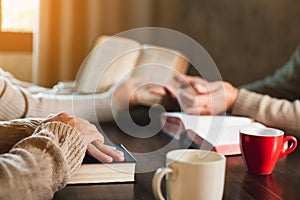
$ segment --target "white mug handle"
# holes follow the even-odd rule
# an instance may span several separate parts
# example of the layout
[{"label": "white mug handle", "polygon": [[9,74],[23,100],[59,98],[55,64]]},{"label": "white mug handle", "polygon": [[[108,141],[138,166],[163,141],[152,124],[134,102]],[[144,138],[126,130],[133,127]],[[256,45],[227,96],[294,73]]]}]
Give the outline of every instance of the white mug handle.
[{"label": "white mug handle", "polygon": [[153,177],[152,182],[152,187],[153,193],[155,198],[159,200],[165,200],[161,192],[161,183],[162,179],[166,174],[171,173],[172,173],[172,169],[168,167],[164,168],[161,168],[157,169]]}]

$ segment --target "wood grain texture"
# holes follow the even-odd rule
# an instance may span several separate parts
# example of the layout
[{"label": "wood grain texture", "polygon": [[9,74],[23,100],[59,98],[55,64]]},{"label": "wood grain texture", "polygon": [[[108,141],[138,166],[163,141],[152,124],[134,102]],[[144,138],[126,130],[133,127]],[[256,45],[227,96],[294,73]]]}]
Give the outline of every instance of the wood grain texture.
[{"label": "wood grain texture", "polygon": [[[248,173],[244,164],[241,156],[233,156],[227,157],[226,170],[226,176],[223,200],[245,200],[268,199],[268,200],[279,199],[296,200],[300,198],[300,162],[299,158],[300,148],[298,147],[296,151],[286,157],[279,160],[272,175],[257,175]],[[90,185],[68,186],[62,190],[56,193],[54,199],[103,199],[107,200],[130,199],[142,199],[147,200],[154,199],[151,186],[154,170],[149,172],[136,174],[136,182],[128,184],[106,184]],[[170,138],[160,132],[154,136],[144,139],[133,137],[125,133],[118,128],[115,123],[106,123],[101,126],[108,139],[116,143],[123,143],[127,149],[134,153],[145,153],[160,149],[171,142]],[[158,168],[165,165],[165,155],[169,150],[181,148],[179,143],[173,141],[170,148],[159,151],[151,158],[144,156],[137,156],[137,168],[140,170],[149,166]],[[133,118],[137,124],[146,125],[149,123],[149,119],[147,109],[142,108],[131,112]],[[150,128],[139,134],[148,134],[153,130]],[[158,121],[154,120],[153,127],[160,126]],[[158,119],[160,111],[158,111],[153,119]],[[166,190],[164,182],[162,190]]]}]

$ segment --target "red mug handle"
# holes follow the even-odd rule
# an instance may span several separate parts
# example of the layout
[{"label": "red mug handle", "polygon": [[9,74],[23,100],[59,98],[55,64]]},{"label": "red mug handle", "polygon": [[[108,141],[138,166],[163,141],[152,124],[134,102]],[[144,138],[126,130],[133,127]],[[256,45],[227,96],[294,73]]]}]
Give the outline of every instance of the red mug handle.
[{"label": "red mug handle", "polygon": [[297,139],[295,137],[291,136],[285,136],[283,139],[283,146],[289,141],[291,141],[291,145],[286,149],[282,148],[281,152],[279,156],[279,158],[283,157],[289,154],[293,151],[294,151],[297,146]]}]

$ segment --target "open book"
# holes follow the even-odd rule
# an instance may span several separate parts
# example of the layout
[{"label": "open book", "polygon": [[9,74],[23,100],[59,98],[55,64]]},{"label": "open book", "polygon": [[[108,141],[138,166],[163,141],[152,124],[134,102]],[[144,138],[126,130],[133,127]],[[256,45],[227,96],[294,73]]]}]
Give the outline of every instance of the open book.
[{"label": "open book", "polygon": [[81,166],[78,171],[74,174],[68,182],[68,184],[80,184],[101,183],[124,182],[135,182],[135,172],[136,160],[124,146],[120,144],[115,144],[116,148],[124,152],[125,161],[123,162],[102,163],[90,156],[86,155]]},{"label": "open book", "polygon": [[137,90],[137,98],[140,104],[151,105],[159,103],[162,97],[149,92],[149,88],[154,86],[172,84],[175,88],[177,83],[173,80],[174,73],[186,73],[188,66],[188,62],[186,57],[176,50],[166,48],[147,44],[141,44],[137,41],[128,38],[116,36],[103,36],[98,39],[93,50],[83,63],[77,75],[75,86],[75,92],[86,93],[104,92],[110,89],[114,84],[127,78],[141,76],[147,84]]},{"label": "open book", "polygon": [[233,116],[206,116],[190,115],[182,113],[174,112],[175,113],[169,112],[161,114],[161,121],[163,129],[162,128],[163,132],[174,138],[179,140],[186,145],[190,145],[191,147],[203,149],[216,151],[225,155],[231,155],[240,154],[241,152],[239,144],[239,131],[241,128],[252,127],[263,127],[265,126],[249,118]]}]

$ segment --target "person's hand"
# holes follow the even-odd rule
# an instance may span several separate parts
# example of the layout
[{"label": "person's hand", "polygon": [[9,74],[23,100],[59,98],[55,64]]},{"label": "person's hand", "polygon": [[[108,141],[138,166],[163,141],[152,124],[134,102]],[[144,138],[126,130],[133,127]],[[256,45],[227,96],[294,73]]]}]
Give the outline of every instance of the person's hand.
[{"label": "person's hand", "polygon": [[175,76],[175,80],[181,84],[181,88],[174,88],[170,86],[167,86],[162,89],[154,89],[150,92],[163,96],[166,95],[172,98],[177,98],[182,110],[189,114],[200,115],[198,114],[206,115],[219,114],[226,111],[230,111],[236,99],[238,93],[238,89],[231,85],[230,83],[221,81],[209,82],[199,77],[190,76],[186,75]]},{"label": "person's hand", "polygon": [[182,89],[179,94],[179,100],[180,104],[185,112],[189,114],[193,114],[198,115],[200,114],[205,115],[212,115],[219,114],[226,111],[230,111],[232,107],[236,100],[238,92],[238,89],[231,85],[230,83],[221,81],[217,81],[213,82],[206,82],[206,84],[200,83],[195,83],[193,86],[186,89]]},{"label": "person's hand", "polygon": [[190,76],[182,74],[174,76],[174,81],[175,81],[180,84],[179,88],[176,88],[171,85],[166,85],[163,87],[152,88],[150,92],[157,95],[164,96],[168,96],[172,98],[177,98],[179,93],[183,89],[190,91],[192,93],[201,93],[201,94],[209,92],[207,87],[206,85],[206,81],[203,79],[199,77],[195,76]]},{"label": "person's hand", "polygon": [[178,99],[179,101],[180,94],[184,91],[186,92],[194,95],[199,94],[204,94],[209,93],[208,89],[206,84],[207,84],[205,80],[199,77],[194,76],[190,76],[182,74],[181,74],[174,76],[174,81],[175,81],[179,84],[179,88],[174,87],[171,85],[166,85],[163,87],[156,87],[152,88],[150,92],[154,94],[162,96],[166,98],[174,99]]},{"label": "person's hand", "polygon": [[138,101],[137,98],[136,92],[137,90],[141,85],[141,84],[145,82],[145,77],[144,77],[138,76],[140,77],[132,77],[128,79],[127,79],[121,83],[114,86],[112,96],[116,106],[117,106],[117,110],[122,110],[127,109],[131,106],[132,106],[136,105]]},{"label": "person's hand", "polygon": [[100,161],[105,162],[112,162],[113,160],[118,161],[123,161],[124,159],[124,153],[118,150],[114,147],[107,145],[104,144],[104,138],[102,134],[97,130],[96,126],[90,123],[86,120],[81,118],[78,118],[71,116],[64,112],[54,115],[50,115],[49,118],[44,121],[44,123],[50,122],[57,121],[67,124],[76,129],[77,131],[83,135],[85,141],[88,143],[87,152],[89,154]]}]

